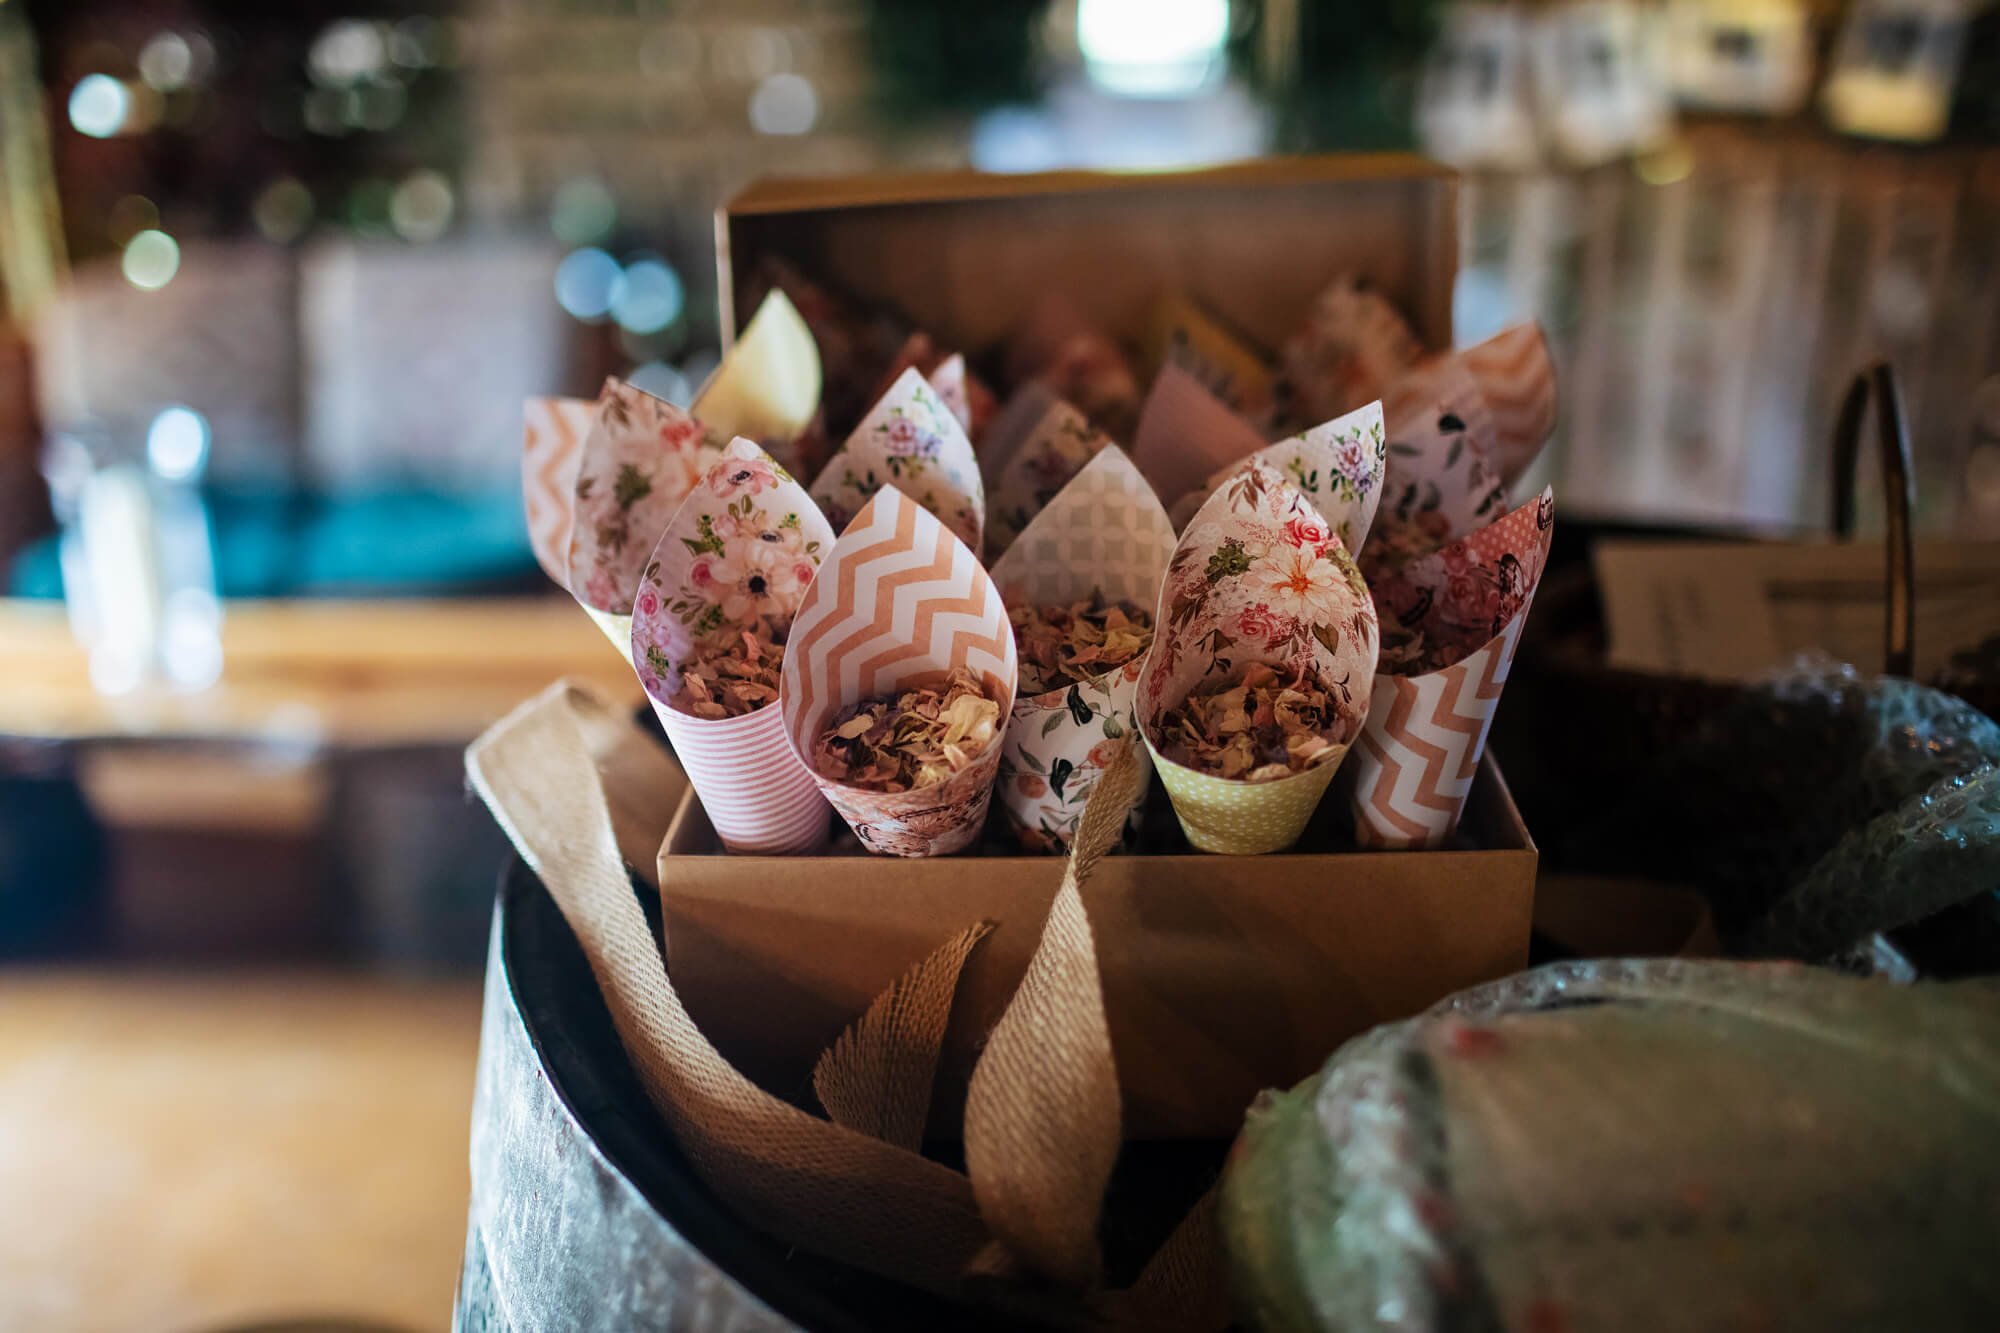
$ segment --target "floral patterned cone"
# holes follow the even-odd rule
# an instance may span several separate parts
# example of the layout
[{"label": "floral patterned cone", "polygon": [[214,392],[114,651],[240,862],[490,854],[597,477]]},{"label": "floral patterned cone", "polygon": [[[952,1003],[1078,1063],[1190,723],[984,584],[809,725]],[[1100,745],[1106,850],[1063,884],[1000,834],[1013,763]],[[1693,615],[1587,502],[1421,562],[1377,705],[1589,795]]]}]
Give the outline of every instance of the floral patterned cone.
[{"label": "floral patterned cone", "polygon": [[1142,409],[1133,448],[1133,461],[1160,496],[1178,497],[1202,486],[1207,478],[1219,470],[1237,465],[1264,446],[1266,438],[1250,423],[1233,412],[1186,370],[1170,364],[1157,377]]},{"label": "floral patterned cone", "polygon": [[1039,426],[1050,409],[1061,400],[1043,384],[1031,381],[1016,389],[997,410],[976,451],[987,490],[992,491],[1015,453]]},{"label": "floral patterned cone", "polygon": [[[1138,714],[1142,732],[1189,841],[1201,850],[1229,854],[1256,854],[1280,850],[1298,839],[1367,715],[1378,647],[1377,617],[1357,568],[1325,520],[1290,480],[1263,463],[1251,463],[1237,481],[1218,490],[1195,516],[1176,548],[1156,614],[1156,638],[1139,681]],[[1286,777],[1256,783],[1198,772],[1163,756],[1162,718],[1204,682],[1232,678],[1252,663],[1268,664],[1284,674],[1303,674],[1337,703],[1337,723],[1325,736],[1336,748],[1332,758]]]},{"label": "floral patterned cone", "polygon": [[1511,487],[1534,461],[1555,429],[1557,409],[1557,388],[1553,363],[1542,328],[1531,321],[1510,328],[1464,352],[1461,356],[1489,411],[1494,438],[1493,457],[1504,481]]},{"label": "floral patterned cone", "polygon": [[532,398],[525,401],[522,469],[524,515],[534,556],[552,581],[567,589],[569,574],[568,558],[575,499],[574,487],[582,448],[596,412],[596,403],[588,399]]},{"label": "floral patterned cone", "polygon": [[641,574],[659,537],[686,498],[722,456],[722,448],[689,413],[614,378],[607,381],[582,448],[574,488],[574,514],[568,554],[569,589],[623,653],[629,649],[631,613]]},{"label": "floral patterned cone", "polygon": [[1506,331],[1470,350],[1431,358],[1398,380],[1385,403],[1390,444],[1383,507],[1361,566],[1372,576],[1384,566],[1405,562],[1498,519],[1506,510],[1509,485],[1540,451],[1553,424],[1555,384],[1546,344],[1537,325],[1528,324]]},{"label": "floral patterned cone", "polygon": [[908,684],[961,667],[973,672],[1000,707],[1001,732],[963,769],[938,786],[899,793],[874,792],[813,775],[828,799],[872,851],[907,856],[945,855],[962,849],[976,839],[984,822],[1016,692],[1017,666],[1014,636],[997,589],[971,550],[922,506],[891,485],[876,491],[839,538],[808,590],[794,621],[782,672],[781,699],[787,735],[801,762],[809,763],[816,742],[840,707],[894,692]]},{"label": "floral patterned cone", "polygon": [[928,373],[927,381],[959,423],[976,451],[992,421],[997,405],[991,390],[967,368],[963,355],[953,352]]},{"label": "floral patterned cone", "polygon": [[809,492],[838,532],[883,488],[893,485],[932,513],[970,550],[980,551],[985,514],[984,487],[969,440],[945,403],[914,367],[905,369],[815,479]]},{"label": "floral patterned cone", "polygon": [[1109,437],[1092,427],[1082,413],[1066,402],[1050,398],[1044,411],[1015,447],[1002,467],[992,493],[986,541],[989,560],[1001,558],[1035,516],[1110,442]]},{"label": "floral patterned cone", "polygon": [[812,426],[822,393],[822,365],[811,330],[784,291],[773,289],[767,294],[750,321],[696,397],[692,414],[724,439],[738,435],[758,442],[779,457],[792,458],[792,446]]},{"label": "floral patterned cone", "polygon": [[1371,401],[1385,398],[1387,387],[1423,356],[1425,350],[1403,316],[1381,292],[1365,280],[1351,274],[1339,277],[1318,295],[1302,325],[1282,349],[1280,379],[1276,394],[1274,424],[1283,430],[1290,421],[1302,424],[1336,418]]},{"label": "floral patterned cone", "polygon": [[[1286,475],[1325,519],[1351,555],[1358,555],[1371,526],[1382,492],[1387,450],[1382,407],[1374,403],[1295,437],[1267,446],[1250,457]],[[1213,493],[1243,471],[1242,463],[1218,471],[1203,489],[1193,492],[1174,505],[1172,515],[1183,526]]]},{"label": "floral patterned cone", "polygon": [[[1068,606],[1098,595],[1108,602],[1129,602],[1152,612],[1175,547],[1175,534],[1154,493],[1122,450],[1113,445],[1100,450],[1036,517],[991,571],[1007,606]],[[1005,739],[999,785],[1003,808],[1023,844],[1044,849],[1067,850],[1086,800],[1124,737],[1136,726],[1136,685],[1145,660],[1144,655],[1083,681],[1016,700]]]},{"label": "floral patterned cone", "polygon": [[1553,492],[1546,491],[1536,500],[1446,548],[1376,580],[1372,586],[1384,631],[1383,672],[1376,677],[1368,719],[1351,763],[1355,779],[1352,803],[1357,838],[1363,845],[1384,848],[1436,848],[1455,832],[1546,559],[1553,530]]},{"label": "floral patterned cone", "polygon": [[825,842],[829,829],[827,805],[785,734],[781,707],[775,699],[745,714],[711,718],[690,712],[682,669],[699,646],[741,635],[761,620],[780,632],[789,626],[834,538],[830,527],[798,483],[757,445],[739,437],[682,505],[643,570],[632,619],[631,648],[634,666],[711,823],[730,852],[780,854],[811,851]]}]

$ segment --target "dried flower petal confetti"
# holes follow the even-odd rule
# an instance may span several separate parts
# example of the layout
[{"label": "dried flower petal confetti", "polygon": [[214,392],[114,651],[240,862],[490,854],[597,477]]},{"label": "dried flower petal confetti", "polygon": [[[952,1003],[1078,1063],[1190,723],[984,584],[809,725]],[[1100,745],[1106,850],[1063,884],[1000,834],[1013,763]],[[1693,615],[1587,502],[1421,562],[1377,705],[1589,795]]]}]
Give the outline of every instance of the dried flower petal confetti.
[{"label": "dried flower petal confetti", "polygon": [[1152,615],[1131,602],[1107,602],[1099,595],[1064,606],[1030,605],[1010,608],[1020,660],[1020,697],[1029,698],[1070,684],[1090,681],[1140,656],[1152,644]]},{"label": "dried flower petal confetti", "polygon": [[882,792],[903,792],[940,785],[965,768],[991,745],[999,732],[1000,704],[988,695],[977,676],[961,666],[928,684],[916,683],[894,695],[870,699],[840,709],[813,748],[814,765],[821,775],[849,785]]},{"label": "dried flower petal confetti", "polygon": [[1159,719],[1164,757],[1198,772],[1255,783],[1283,778],[1339,757],[1345,750],[1344,724],[1340,702],[1315,684],[1305,669],[1288,676],[1268,664],[1252,663],[1237,673],[1205,682]]},{"label": "dried flower petal confetti", "polygon": [[697,717],[716,718],[743,716],[777,700],[785,634],[767,618],[760,618],[753,623],[703,642],[681,666],[681,692],[672,699],[672,705]]}]

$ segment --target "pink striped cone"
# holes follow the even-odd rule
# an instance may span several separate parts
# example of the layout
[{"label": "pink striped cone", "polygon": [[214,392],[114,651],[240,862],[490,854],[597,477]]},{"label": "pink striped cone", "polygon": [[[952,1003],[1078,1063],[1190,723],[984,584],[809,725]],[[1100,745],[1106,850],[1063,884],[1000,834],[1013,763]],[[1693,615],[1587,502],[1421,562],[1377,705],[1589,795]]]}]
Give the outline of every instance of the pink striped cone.
[{"label": "pink striped cone", "polygon": [[652,703],[712,825],[728,851],[740,854],[798,854],[814,851],[826,842],[829,830],[828,806],[814,778],[801,761],[786,734],[782,709],[773,703],[744,716],[718,719],[697,718],[654,699]]},{"label": "pink striped cone", "polygon": [[1378,849],[1430,849],[1442,846],[1457,828],[1527,615],[1526,604],[1501,632],[1475,653],[1450,667],[1416,676],[1376,675],[1368,719],[1349,759],[1356,778],[1352,802],[1358,843]]},{"label": "pink striped cone", "polygon": [[714,828],[730,851],[768,853],[810,852],[825,842],[829,826],[826,804],[785,734],[781,707],[774,698],[749,713],[712,719],[692,712],[684,668],[702,647],[749,632],[762,623],[779,632],[788,628],[834,536],[799,484],[754,443],[740,437],[730,442],[669,523],[639,577],[629,635],[633,664]]}]

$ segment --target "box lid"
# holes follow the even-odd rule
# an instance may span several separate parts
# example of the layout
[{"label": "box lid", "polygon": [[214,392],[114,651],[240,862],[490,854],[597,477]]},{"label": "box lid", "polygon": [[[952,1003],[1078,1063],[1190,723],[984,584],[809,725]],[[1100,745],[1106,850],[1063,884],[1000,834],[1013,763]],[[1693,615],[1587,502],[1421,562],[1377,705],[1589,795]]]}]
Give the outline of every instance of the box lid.
[{"label": "box lid", "polygon": [[1171,173],[1071,171],[1019,175],[943,172],[759,181],[725,204],[717,218],[719,285],[725,339],[734,339],[741,277],[769,254],[792,260],[812,276],[903,314],[948,345],[979,353],[1011,333],[1045,291],[1058,290],[1113,334],[1138,341],[1161,291],[1177,289],[1256,342],[1274,349],[1298,323],[1314,295],[1337,274],[1356,271],[1384,289],[1431,347],[1451,346],[1451,298],[1457,260],[1457,185],[1451,170],[1408,154],[1278,158]]}]

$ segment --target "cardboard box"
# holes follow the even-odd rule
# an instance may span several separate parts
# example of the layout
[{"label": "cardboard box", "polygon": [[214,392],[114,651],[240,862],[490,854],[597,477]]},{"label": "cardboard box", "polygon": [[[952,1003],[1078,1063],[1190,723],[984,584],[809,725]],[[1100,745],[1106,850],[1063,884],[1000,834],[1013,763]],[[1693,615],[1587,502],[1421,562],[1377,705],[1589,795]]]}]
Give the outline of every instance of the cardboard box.
[{"label": "cardboard box", "polygon": [[[904,314],[948,345],[979,353],[1007,336],[1042,291],[1055,286],[1110,332],[1138,342],[1161,292],[1173,286],[1265,347],[1277,347],[1329,279],[1356,270],[1381,285],[1431,346],[1450,347],[1457,191],[1449,172],[1410,157],[1284,159],[1165,176],[1067,172],[1013,178],[956,174],[757,184],[726,206],[718,220],[724,328],[735,328],[736,275],[767,254]],[[1256,1092],[1307,1076],[1347,1037],[1526,964],[1538,854],[1490,755],[1471,794],[1458,849],[1424,853],[1355,852],[1345,796],[1338,781],[1292,852],[1249,859],[1189,851],[1157,784],[1136,847],[1105,862],[1088,890],[1130,1138],[1231,1137]],[[690,791],[660,853],[669,969],[694,1018],[728,1058],[770,1090],[808,1105],[814,1058],[899,975],[974,921],[997,923],[966,969],[947,1042],[930,1132],[953,1137],[974,1052],[1021,977],[1065,868],[1061,859],[1018,855],[992,831],[975,853],[928,862],[869,857],[857,848],[813,859],[726,856]]]},{"label": "cardboard box", "polygon": [[901,313],[949,347],[979,353],[1011,334],[1045,290],[1059,290],[1112,334],[1140,343],[1161,290],[1176,286],[1212,315],[1269,350],[1280,346],[1324,284],[1345,271],[1365,274],[1400,308],[1429,347],[1449,348],[1457,253],[1457,185],[1451,171],[1417,157],[1385,154],[1276,159],[1177,173],[1060,172],[1007,176],[959,172],[754,183],[723,207],[716,226],[724,337],[746,317],[736,280],[769,254],[792,260],[808,274]]},{"label": "cardboard box", "polygon": [[[1156,782],[1136,850],[1105,859],[1087,890],[1130,1137],[1230,1137],[1259,1089],[1287,1086],[1315,1070],[1341,1042],[1380,1022],[1411,1015],[1451,992],[1525,967],[1539,855],[1490,754],[1473,785],[1458,851],[1371,853],[1353,851],[1345,800],[1337,782],[1295,851],[1260,857],[1212,856],[1189,851]],[[660,854],[668,966],[691,1015],[721,1051],[765,1088],[809,1105],[812,1062],[898,976],[975,921],[997,922],[962,975],[931,1120],[932,1132],[953,1137],[975,1051],[1022,977],[1066,865],[1059,857],[1015,855],[996,821],[975,854],[906,862],[869,855],[848,837],[846,851],[810,859],[725,855],[691,790],[684,799]]]}]

